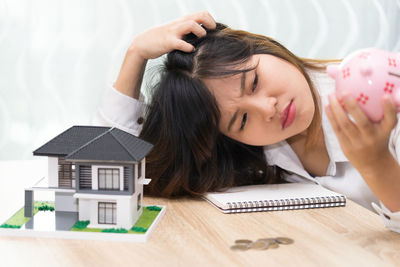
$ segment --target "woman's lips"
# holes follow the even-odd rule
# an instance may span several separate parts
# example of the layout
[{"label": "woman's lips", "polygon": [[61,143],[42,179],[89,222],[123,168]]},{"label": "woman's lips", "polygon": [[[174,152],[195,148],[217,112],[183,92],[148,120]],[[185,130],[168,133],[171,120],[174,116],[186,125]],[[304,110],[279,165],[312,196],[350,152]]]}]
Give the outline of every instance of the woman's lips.
[{"label": "woman's lips", "polygon": [[292,124],[294,120],[296,113],[295,105],[293,100],[290,101],[290,102],[284,110],[281,116],[280,120],[282,127],[282,129],[286,128]]}]

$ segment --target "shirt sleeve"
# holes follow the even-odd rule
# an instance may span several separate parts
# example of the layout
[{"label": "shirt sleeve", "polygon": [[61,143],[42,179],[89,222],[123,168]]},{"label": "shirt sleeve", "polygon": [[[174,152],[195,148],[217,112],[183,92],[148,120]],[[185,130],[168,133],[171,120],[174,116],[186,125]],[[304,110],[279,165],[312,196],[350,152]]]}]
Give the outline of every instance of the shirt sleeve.
[{"label": "shirt sleeve", "polygon": [[105,126],[116,127],[134,135],[138,136],[142,128],[143,118],[146,106],[143,95],[140,96],[139,100],[136,99],[123,94],[115,89],[113,85],[110,85],[105,91],[98,109],[92,120],[92,124],[98,126]]},{"label": "shirt sleeve", "polygon": [[[380,201],[378,206],[376,203],[372,203],[372,206],[382,219],[386,227],[393,231],[400,233],[400,211],[394,212],[391,211]],[[392,132],[389,143],[389,148],[392,154],[399,163],[400,165],[400,120],[395,128]],[[400,116],[397,117],[400,118]]]},{"label": "shirt sleeve", "polygon": [[398,212],[392,212],[388,209],[385,206],[381,201],[379,207],[376,203],[372,203],[372,206],[382,219],[386,227],[393,231],[400,233],[400,211]]}]

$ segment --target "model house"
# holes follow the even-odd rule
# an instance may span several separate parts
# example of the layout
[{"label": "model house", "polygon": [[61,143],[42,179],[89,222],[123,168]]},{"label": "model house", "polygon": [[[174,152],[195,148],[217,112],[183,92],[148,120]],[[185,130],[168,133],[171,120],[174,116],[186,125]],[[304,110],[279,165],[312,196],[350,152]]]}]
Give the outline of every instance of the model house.
[{"label": "model house", "polygon": [[[143,185],[148,184],[151,180],[145,178],[145,157],[152,148],[151,144],[117,128],[89,126],[74,126],[57,136],[33,152],[34,156],[48,156],[48,190],[55,191],[55,211],[78,212],[79,221],[90,220],[90,228],[128,228],[132,227],[142,212]],[[25,192],[25,217],[32,216],[33,208],[33,190],[28,188]]]}]

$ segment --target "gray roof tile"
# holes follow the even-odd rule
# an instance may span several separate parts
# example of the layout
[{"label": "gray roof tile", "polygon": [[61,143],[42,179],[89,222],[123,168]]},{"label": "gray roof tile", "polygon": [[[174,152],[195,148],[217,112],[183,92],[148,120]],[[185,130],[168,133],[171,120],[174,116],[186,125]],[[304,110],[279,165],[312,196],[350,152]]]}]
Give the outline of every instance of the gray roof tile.
[{"label": "gray roof tile", "polygon": [[57,156],[63,156],[67,159],[79,161],[79,160],[96,161],[138,162],[144,158],[148,153],[152,149],[153,145],[117,128],[85,126],[74,126],[51,140],[40,148],[34,151],[34,155]]},{"label": "gray roof tile", "polygon": [[86,126],[73,126],[52,139],[42,146],[34,151],[33,154],[39,156],[65,156],[74,151],[83,145],[87,143],[96,137],[102,134],[110,129],[110,127]]}]

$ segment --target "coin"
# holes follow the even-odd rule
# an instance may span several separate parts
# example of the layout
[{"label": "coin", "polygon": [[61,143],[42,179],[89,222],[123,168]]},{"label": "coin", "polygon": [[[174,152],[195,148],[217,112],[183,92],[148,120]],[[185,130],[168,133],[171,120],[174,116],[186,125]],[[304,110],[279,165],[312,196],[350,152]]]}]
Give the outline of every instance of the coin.
[{"label": "coin", "polygon": [[250,249],[249,248],[249,246],[245,244],[237,244],[230,247],[232,250],[242,250],[242,251]]},{"label": "coin", "polygon": [[277,243],[270,243],[268,247],[269,248],[274,249],[279,247],[279,244]]},{"label": "coin", "polygon": [[294,243],[294,240],[290,238],[284,237],[277,237],[276,240],[279,244],[285,244],[285,245]]},{"label": "coin", "polygon": [[258,241],[262,241],[267,243],[268,244],[268,248],[278,248],[280,243],[278,242],[277,238],[263,238],[261,239],[256,240]]},{"label": "coin", "polygon": [[253,241],[246,239],[238,239],[240,240],[236,240],[235,243],[238,244],[245,244],[249,245],[249,244],[253,243]]},{"label": "coin", "polygon": [[286,237],[277,237],[275,238],[263,238],[259,239],[254,242],[248,239],[239,239],[235,241],[235,245],[231,246],[232,251],[233,250],[242,250],[242,251],[250,249],[264,250],[269,249],[274,249],[278,248],[280,244],[284,244],[285,245],[294,243],[294,240],[290,238]]},{"label": "coin", "polygon": [[270,244],[277,243],[277,240],[274,238],[264,238],[256,240],[258,241],[262,241],[272,243]]},{"label": "coin", "polygon": [[269,242],[259,241],[257,241],[253,243],[250,246],[251,249],[257,249],[261,250],[268,249],[268,248],[270,244]]}]

